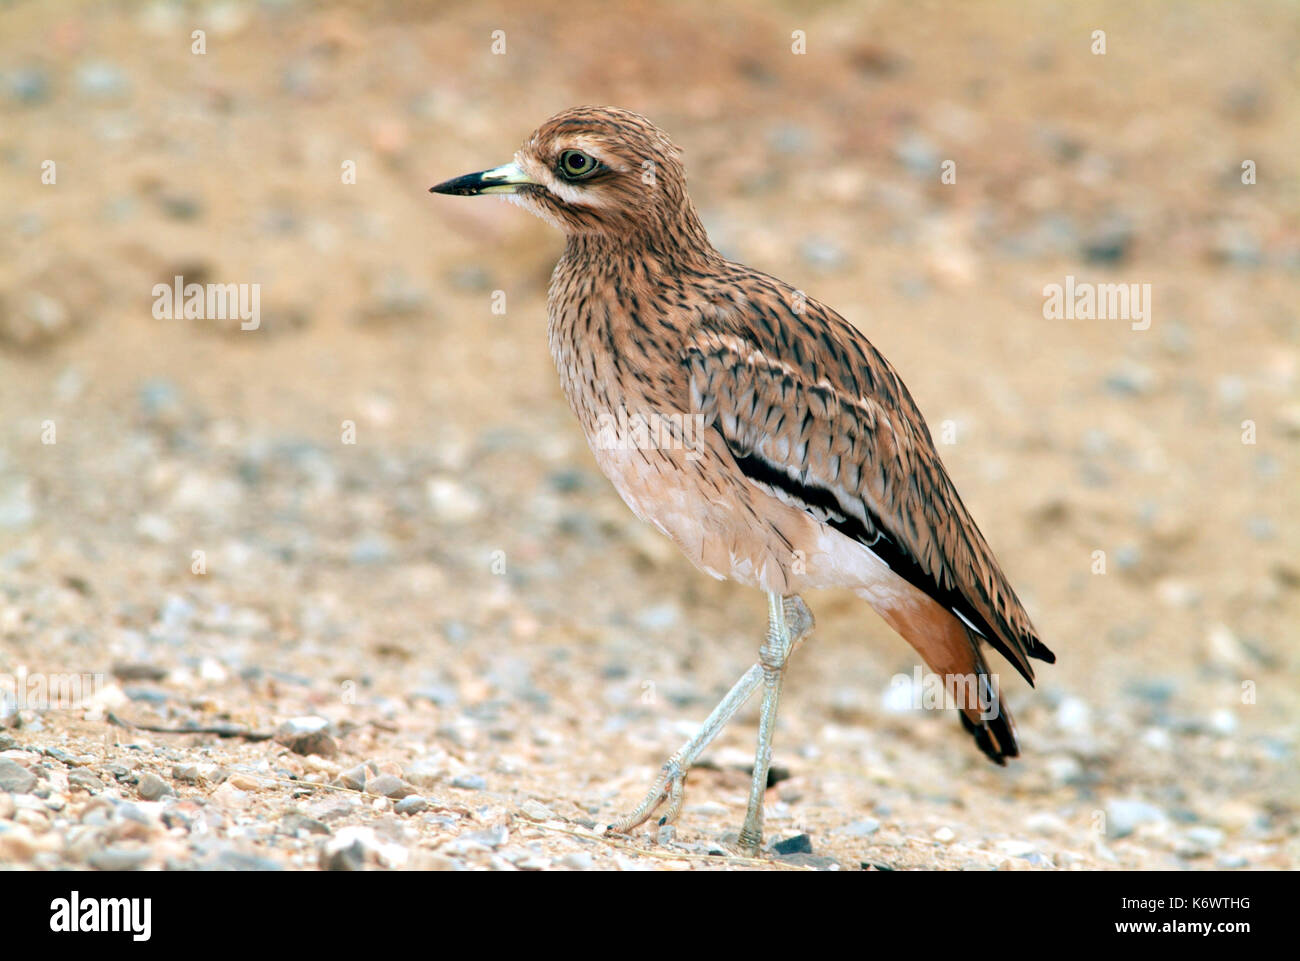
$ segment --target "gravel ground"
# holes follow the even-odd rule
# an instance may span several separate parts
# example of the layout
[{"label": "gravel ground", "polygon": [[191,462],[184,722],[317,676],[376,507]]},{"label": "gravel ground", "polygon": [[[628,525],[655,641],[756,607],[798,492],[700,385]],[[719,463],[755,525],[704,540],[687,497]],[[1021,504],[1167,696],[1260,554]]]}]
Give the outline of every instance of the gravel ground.
[{"label": "gravel ground", "polygon": [[[15,4],[0,14],[0,634],[0,760],[0,866],[21,869],[1232,869],[1295,868],[1300,859],[1298,728],[1300,200],[1295,191],[1294,9],[1266,2],[1228,20],[1215,3],[1021,12],[944,9],[842,4],[813,15],[783,5],[635,6],[614,17],[592,2],[374,11],[365,4]],[[761,595],[704,578],[628,512],[598,472],[560,393],[544,341],[545,282],[560,241],[510,206],[427,197],[429,183],[504,161],[541,118],[580,102],[614,102],[647,112],[686,147],[694,194],[725,252],[798,283],[857,322],[903,374],[936,433],[952,425],[944,460],[1058,660],[1032,688],[1005,676],[1025,755],[1003,771],[982,760],[949,711],[911,711],[903,695],[916,658],[861,602],[835,593],[808,597],[819,627],[791,668],[778,726],[763,859],[735,858],[727,847],[743,816],[757,709],[745,709],[688,779],[685,812],[673,836],[604,839],[598,829],[636,804],[663,762],[756,656],[765,613]],[[152,318],[151,288],[174,277],[263,284],[261,328]],[[1152,325],[1043,319],[1043,287],[1066,277],[1153,285]],[[76,708],[51,709],[44,683],[85,677]],[[1105,58],[1088,52],[1098,25],[1109,32]],[[935,172],[948,156],[959,164],[955,186]],[[208,30],[205,56],[189,52],[194,28]],[[1242,159],[1258,163],[1258,184],[1240,183]],[[789,52],[794,29],[807,31],[808,55]],[[58,161],[57,185],[39,183],[45,159]],[[490,53],[492,30],[507,31],[508,53]]]}]

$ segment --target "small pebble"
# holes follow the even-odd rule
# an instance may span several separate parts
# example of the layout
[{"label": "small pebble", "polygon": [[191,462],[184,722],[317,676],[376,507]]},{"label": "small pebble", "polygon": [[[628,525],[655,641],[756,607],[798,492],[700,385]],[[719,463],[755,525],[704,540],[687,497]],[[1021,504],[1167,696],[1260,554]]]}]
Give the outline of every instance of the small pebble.
[{"label": "small pebble", "polygon": [[32,106],[43,103],[49,98],[50,86],[49,76],[44,69],[36,67],[18,69],[10,76],[8,84],[10,97],[16,102],[25,106]]},{"label": "small pebble", "polygon": [[342,786],[349,789],[357,791],[364,791],[366,787],[367,775],[367,770],[363,764],[359,764],[343,772],[339,776],[339,780]]},{"label": "small pebble", "polygon": [[23,794],[31,792],[37,786],[37,777],[21,764],[6,758],[0,758],[0,791],[11,792],[17,794]]},{"label": "small pebble", "polygon": [[285,815],[280,821],[280,825],[285,832],[291,834],[305,833],[309,834],[330,835],[331,829],[322,821],[296,812]]},{"label": "small pebble", "polygon": [[998,841],[995,845],[1000,852],[1009,856],[1024,858],[1037,851],[1037,845],[1032,842],[1012,839]]},{"label": "small pebble", "polygon": [[87,860],[91,867],[106,871],[126,871],[135,870],[143,866],[149,859],[152,853],[147,849],[112,847],[92,853]]},{"label": "small pebble", "polygon": [[212,800],[219,805],[235,809],[245,809],[251,804],[251,799],[248,793],[239,789],[232,782],[228,781],[218,787],[211,796]]},{"label": "small pebble", "polygon": [[1186,830],[1175,846],[1175,851],[1180,857],[1189,858],[1201,857],[1209,854],[1221,845],[1225,838],[1224,832],[1216,828],[1205,826],[1196,826]]},{"label": "small pebble", "polygon": [[120,97],[127,92],[129,84],[123,71],[114,64],[103,62],[90,62],[83,65],[76,70],[76,78],[78,86],[83,93],[99,99],[111,99]]},{"label": "small pebble", "polygon": [[29,827],[25,825],[0,821],[0,862],[19,863],[30,860],[39,849],[38,840]]},{"label": "small pebble", "polygon": [[776,854],[784,856],[800,854],[811,854],[813,850],[810,835],[803,833],[777,842],[773,846],[773,850]]},{"label": "small pebble", "polygon": [[523,814],[530,819],[536,821],[547,821],[555,819],[555,814],[545,805],[533,799],[529,799],[522,804],[520,809]]},{"label": "small pebble", "polygon": [[320,867],[325,870],[361,870],[370,865],[390,868],[404,866],[409,859],[411,853],[401,845],[380,840],[373,828],[357,826],[349,826],[340,829],[335,835],[321,844]]},{"label": "small pebble", "polygon": [[1141,825],[1160,823],[1167,820],[1165,813],[1155,805],[1139,800],[1112,799],[1105,804],[1106,822],[1106,836],[1112,838],[1122,838],[1131,834]]},{"label": "small pebble", "polygon": [[137,784],[137,788],[141,798],[147,801],[156,801],[166,795],[174,795],[175,791],[167,782],[151,771],[141,775]]},{"label": "small pebble", "polygon": [[403,776],[410,783],[420,787],[431,787],[446,778],[448,772],[445,761],[435,758],[423,758],[411,762],[404,767]]},{"label": "small pebble", "polygon": [[394,808],[395,813],[402,815],[410,815],[420,813],[430,809],[432,805],[426,798],[418,795],[410,795],[399,800],[396,804]]},{"label": "small pebble", "polygon": [[285,746],[298,755],[307,756],[334,757],[338,752],[338,744],[328,731],[329,722],[324,718],[312,716],[288,719],[276,729],[276,741]]},{"label": "small pebble", "polygon": [[237,850],[228,850],[222,852],[217,858],[214,866],[216,870],[231,871],[283,871],[285,866],[273,859]]},{"label": "small pebble", "polygon": [[1091,714],[1088,704],[1081,699],[1073,697],[1066,697],[1057,708],[1055,720],[1058,727],[1067,732],[1076,733],[1086,732],[1090,728]]},{"label": "small pebble", "polygon": [[369,793],[392,799],[401,799],[415,793],[415,789],[401,779],[391,774],[381,774],[366,783],[365,789]]}]

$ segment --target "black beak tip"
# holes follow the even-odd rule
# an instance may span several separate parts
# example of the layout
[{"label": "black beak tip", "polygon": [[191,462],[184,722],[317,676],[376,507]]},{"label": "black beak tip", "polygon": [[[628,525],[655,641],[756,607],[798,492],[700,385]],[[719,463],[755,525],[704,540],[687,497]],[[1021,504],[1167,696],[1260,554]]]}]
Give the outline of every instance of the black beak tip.
[{"label": "black beak tip", "polygon": [[449,195],[470,196],[477,195],[484,184],[480,174],[476,173],[449,179],[430,188],[430,192]]}]

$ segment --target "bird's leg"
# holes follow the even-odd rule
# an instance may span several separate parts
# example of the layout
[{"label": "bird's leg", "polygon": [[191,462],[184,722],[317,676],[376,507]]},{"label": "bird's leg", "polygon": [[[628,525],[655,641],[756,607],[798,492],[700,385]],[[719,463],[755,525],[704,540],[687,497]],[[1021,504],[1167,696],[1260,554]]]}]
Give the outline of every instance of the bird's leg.
[{"label": "bird's leg", "polygon": [[771,758],[771,745],[786,662],[790,645],[785,607],[779,594],[769,592],[769,628],[766,641],[760,648],[760,661],[764,690],[751,787],[745,819],[739,837],[739,846],[742,852],[751,856],[757,855],[762,838],[763,804]]},{"label": "bird's leg", "polygon": [[[764,680],[765,670],[762,664],[754,664],[736,683],[708,717],[697,734],[680,749],[664,764],[660,776],[637,808],[608,827],[606,833],[628,833],[649,819],[665,801],[669,802],[667,810],[659,820],[660,825],[673,823],[679,815],[684,797],[684,782],[686,774],[700,755],[717,736],[736,712],[745,704]],[[800,597],[791,594],[780,605],[783,621],[788,629],[783,631],[780,648],[782,664],[811,632],[814,622],[810,611]]]},{"label": "bird's leg", "polygon": [[685,775],[703,750],[710,744],[738,709],[746,703],[761,683],[763,670],[755,663],[736,683],[705,721],[698,733],[671,757],[664,765],[660,775],[650,791],[634,811],[609,826],[608,833],[628,833],[649,819],[666,799],[669,803],[668,808],[658,822],[662,825],[672,823],[679,813],[684,794]]}]

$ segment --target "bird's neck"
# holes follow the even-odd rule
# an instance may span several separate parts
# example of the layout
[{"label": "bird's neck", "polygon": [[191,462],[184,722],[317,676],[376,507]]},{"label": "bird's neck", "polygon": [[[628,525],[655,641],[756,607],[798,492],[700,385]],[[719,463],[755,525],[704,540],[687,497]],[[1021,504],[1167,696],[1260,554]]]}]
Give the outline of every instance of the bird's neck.
[{"label": "bird's neck", "polygon": [[692,298],[691,288],[714,271],[723,258],[711,246],[697,217],[689,210],[689,216],[676,218],[671,228],[571,235],[552,276],[548,301],[548,341],[566,395],[590,436],[598,415],[625,406],[654,407],[653,386],[636,372],[653,368],[657,352],[673,353],[672,341],[685,333],[670,321],[675,305]]},{"label": "bird's neck", "polygon": [[705,268],[722,258],[711,244],[694,208],[688,200],[678,208],[649,219],[646,223],[615,231],[569,234],[560,267],[581,270],[595,270],[601,273],[635,273],[653,276],[669,272],[692,271]]}]

